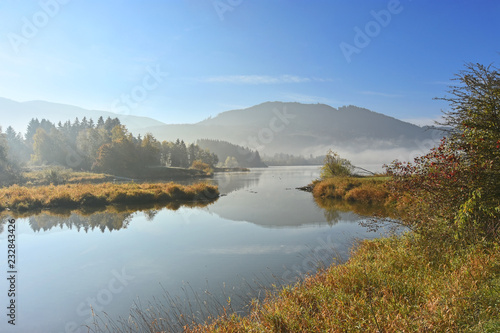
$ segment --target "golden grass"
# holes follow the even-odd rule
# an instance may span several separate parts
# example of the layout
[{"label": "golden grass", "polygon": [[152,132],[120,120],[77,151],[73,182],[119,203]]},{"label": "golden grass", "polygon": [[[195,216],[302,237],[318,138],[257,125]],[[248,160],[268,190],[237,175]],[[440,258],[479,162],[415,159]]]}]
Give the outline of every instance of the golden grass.
[{"label": "golden grass", "polygon": [[500,249],[498,243],[487,247],[477,246],[459,251],[451,248],[439,248],[439,256],[426,256],[426,245],[409,233],[402,237],[393,237],[362,242],[345,264],[331,267],[327,270],[307,278],[298,285],[284,288],[276,294],[271,294],[261,303],[254,301],[250,315],[243,317],[230,313],[211,322],[185,329],[186,332],[394,332],[495,332],[500,328],[499,290],[500,284]]},{"label": "golden grass", "polygon": [[8,209],[15,211],[23,211],[58,208],[75,209],[81,207],[96,207],[110,205],[131,205],[174,202],[179,201],[211,201],[217,198],[219,194],[217,187],[203,183],[191,185],[181,185],[173,183],[146,183],[140,184],[130,183],[124,184],[102,183],[100,184],[79,184],[53,185],[34,187],[28,187],[15,185],[0,189],[0,211]]},{"label": "golden grass", "polygon": [[385,186],[387,179],[383,177],[332,177],[314,183],[313,196],[317,198],[338,199],[367,204],[371,204],[375,203],[380,204],[384,204],[389,195],[389,193]]},{"label": "golden grass", "polygon": [[[26,185],[38,186],[43,185],[48,185],[55,180],[61,183],[95,183],[111,181],[116,177],[108,174],[85,172],[74,172],[69,169],[59,168],[52,168],[39,171],[24,172],[22,176]],[[51,171],[52,173],[55,177],[51,177]]]}]

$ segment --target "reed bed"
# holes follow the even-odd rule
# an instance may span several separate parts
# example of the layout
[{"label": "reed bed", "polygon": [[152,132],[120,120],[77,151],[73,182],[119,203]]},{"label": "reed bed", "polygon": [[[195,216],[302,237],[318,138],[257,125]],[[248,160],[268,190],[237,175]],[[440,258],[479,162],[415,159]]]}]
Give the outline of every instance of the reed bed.
[{"label": "reed bed", "polygon": [[109,205],[131,205],[185,201],[212,201],[219,197],[219,192],[216,186],[203,183],[191,185],[181,185],[172,183],[144,183],[138,184],[134,183],[118,184],[113,183],[50,185],[46,186],[30,187],[15,185],[0,189],[0,211],[8,209],[17,212],[45,209],[53,209],[58,208],[73,209],[85,207],[97,207]]},{"label": "reed bed", "polygon": [[385,186],[388,178],[382,177],[331,177],[313,183],[313,188],[312,193],[315,198],[321,198],[342,200],[346,200],[350,202],[357,202],[367,204],[371,204],[375,203],[383,205],[389,196],[389,192]]}]

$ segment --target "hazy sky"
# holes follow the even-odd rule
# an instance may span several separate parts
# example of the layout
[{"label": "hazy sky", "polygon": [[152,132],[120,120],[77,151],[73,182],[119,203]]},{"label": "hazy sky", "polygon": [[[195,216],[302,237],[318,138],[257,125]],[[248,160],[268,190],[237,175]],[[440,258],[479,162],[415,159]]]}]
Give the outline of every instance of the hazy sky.
[{"label": "hazy sky", "polygon": [[467,62],[494,63],[498,66],[500,59],[500,1],[490,0],[429,0],[373,1],[315,0],[165,0],[161,1],[77,0],[0,0],[0,96],[18,101],[44,100],[75,105],[83,107],[152,117],[167,123],[196,122],[226,110],[247,107],[267,101],[293,101],[307,103],[324,103],[335,107],[352,104],[402,119],[416,119],[420,122],[438,117],[446,104],[432,98],[444,96],[451,79]]}]

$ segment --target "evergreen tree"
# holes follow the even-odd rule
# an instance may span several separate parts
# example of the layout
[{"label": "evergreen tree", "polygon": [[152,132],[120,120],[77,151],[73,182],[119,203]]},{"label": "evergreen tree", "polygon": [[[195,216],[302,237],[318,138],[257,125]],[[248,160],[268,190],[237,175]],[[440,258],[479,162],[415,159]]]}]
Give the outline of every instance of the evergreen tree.
[{"label": "evergreen tree", "polygon": [[9,185],[15,182],[18,178],[19,174],[17,166],[12,163],[8,158],[9,151],[8,146],[7,140],[4,133],[3,134],[0,126],[0,185]]},{"label": "evergreen tree", "polygon": [[89,128],[89,123],[86,117],[84,116],[81,122],[80,126],[80,130],[83,130]]},{"label": "evergreen tree", "polygon": [[10,125],[6,131],[5,136],[7,141],[9,154],[8,153],[8,157],[10,161],[16,164],[22,164],[28,162],[30,158],[30,152],[31,154],[29,147],[25,143],[21,134],[22,133],[16,133],[14,129]]},{"label": "evergreen tree", "polygon": [[172,146],[170,152],[170,165],[173,167],[180,167],[181,165],[181,161],[182,159],[180,149],[180,141],[178,138],[175,143]]},{"label": "evergreen tree", "polygon": [[36,133],[37,130],[40,126],[40,121],[36,118],[32,118],[28,124],[28,125],[25,136],[26,141],[31,145],[33,142],[33,137]]},{"label": "evergreen tree", "polygon": [[102,116],[101,115],[98,119],[97,124],[97,128],[101,128],[104,127],[105,124]]},{"label": "evergreen tree", "polygon": [[189,165],[193,165],[191,164],[197,159],[197,155],[199,148],[193,143],[191,143],[188,147],[188,153]]},{"label": "evergreen tree", "polygon": [[160,162],[162,166],[170,165],[170,157],[172,148],[172,144],[170,142],[164,141],[161,143],[160,152]]},{"label": "evergreen tree", "polygon": [[109,116],[104,123],[104,128],[108,131],[110,131],[117,126],[120,126],[121,124],[118,118],[111,119]]},{"label": "evergreen tree", "polygon": [[188,168],[189,166],[189,160],[188,155],[187,148],[183,140],[182,139],[179,145],[179,152],[180,162],[180,166],[184,168]]}]

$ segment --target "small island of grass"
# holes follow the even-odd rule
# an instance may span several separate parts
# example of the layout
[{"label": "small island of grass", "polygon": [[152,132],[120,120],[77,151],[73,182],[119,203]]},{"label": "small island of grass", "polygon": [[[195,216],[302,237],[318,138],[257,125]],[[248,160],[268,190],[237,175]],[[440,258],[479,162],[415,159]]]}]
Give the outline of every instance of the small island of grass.
[{"label": "small island of grass", "polygon": [[216,186],[203,183],[191,185],[181,185],[173,183],[144,183],[140,184],[132,183],[117,184],[113,183],[103,183],[99,184],[78,184],[52,185],[32,187],[15,185],[0,189],[0,212],[7,209],[18,212],[58,208],[72,209],[113,205],[131,205],[174,202],[179,201],[212,201],[218,198],[219,192]]}]

